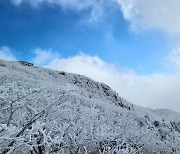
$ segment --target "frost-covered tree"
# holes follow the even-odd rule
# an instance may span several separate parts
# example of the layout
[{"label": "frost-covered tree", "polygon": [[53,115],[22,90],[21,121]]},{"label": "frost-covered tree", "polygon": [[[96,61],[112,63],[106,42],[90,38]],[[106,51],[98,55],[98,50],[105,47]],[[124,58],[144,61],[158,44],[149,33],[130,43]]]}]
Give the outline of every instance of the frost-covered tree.
[{"label": "frost-covered tree", "polygon": [[147,153],[180,154],[180,135],[179,126],[180,118],[179,114],[171,111],[147,109],[131,104],[121,97],[108,86],[102,83],[96,82],[86,77],[75,74],[71,74],[63,72],[59,72],[47,69],[34,67],[33,65],[24,63],[8,62],[0,60],[0,153],[9,153],[16,154],[22,153],[29,154],[55,153],[66,154],[106,154]]}]

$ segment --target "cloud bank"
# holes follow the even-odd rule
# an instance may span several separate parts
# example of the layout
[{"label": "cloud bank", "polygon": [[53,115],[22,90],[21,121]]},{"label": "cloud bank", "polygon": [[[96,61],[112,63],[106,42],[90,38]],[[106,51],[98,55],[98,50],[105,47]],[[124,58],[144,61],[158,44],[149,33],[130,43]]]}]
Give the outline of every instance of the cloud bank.
[{"label": "cloud bank", "polygon": [[[134,72],[133,70],[125,68],[121,68],[112,63],[108,63],[96,56],[89,56],[80,52],[78,55],[66,58],[60,58],[59,54],[50,50],[48,50],[37,48],[32,51],[35,56],[31,61],[36,65],[45,67],[61,71],[67,71],[65,72],[75,73],[87,76],[97,81],[106,83],[119,93],[119,95],[125,98],[129,101],[135,104],[146,107],[155,108],[162,108],[171,109],[180,112],[180,102],[179,104],[180,97],[179,93],[180,85],[180,75],[169,75],[161,73],[157,74],[144,75],[140,75]],[[8,60],[16,60],[12,53],[12,50],[8,47],[5,46],[0,48],[0,58]],[[179,49],[172,51],[172,56],[176,57],[177,53],[179,57]],[[179,65],[179,58],[172,60],[176,61],[177,59]]]},{"label": "cloud bank", "polygon": [[[132,70],[125,68],[120,68],[116,66],[116,65],[112,63],[108,63],[96,56],[89,56],[81,53],[75,56],[67,58],[60,58],[56,56],[56,59],[52,59],[43,67],[47,67],[56,70],[69,72],[71,73],[75,73],[87,76],[97,81],[105,83],[109,85],[123,97],[131,102],[141,106],[149,107],[154,108],[165,108],[175,110],[180,112],[180,102],[179,104],[180,97],[179,93],[180,85],[180,75],[172,75],[162,74],[141,75],[137,74]],[[35,59],[38,59],[39,54],[38,52]],[[45,50],[42,50],[44,55]],[[47,51],[47,55],[50,53]]]}]

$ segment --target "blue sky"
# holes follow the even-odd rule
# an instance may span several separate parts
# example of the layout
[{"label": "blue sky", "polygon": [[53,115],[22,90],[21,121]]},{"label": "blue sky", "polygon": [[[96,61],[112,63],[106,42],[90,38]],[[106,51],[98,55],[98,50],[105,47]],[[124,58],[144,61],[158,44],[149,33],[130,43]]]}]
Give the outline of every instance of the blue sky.
[{"label": "blue sky", "polygon": [[110,4],[114,6],[107,6],[104,14],[95,21],[89,21],[91,17],[88,17],[92,10],[88,8],[79,11],[67,8],[66,10],[59,6],[53,6],[50,4],[45,3],[35,8],[31,5],[27,3],[23,3],[18,6],[14,5],[11,1],[6,1],[4,0],[0,2],[0,37],[0,45],[3,46],[5,45],[13,49],[15,54],[18,59],[22,59],[29,60],[35,55],[30,51],[37,47],[45,49],[51,49],[58,52],[62,56],[64,57],[76,55],[80,50],[89,55],[96,55],[106,61],[111,62],[116,62],[121,66],[130,67],[139,72],[146,73],[154,71],[158,71],[162,69],[159,63],[159,59],[163,58],[165,52],[167,52],[167,45],[164,36],[160,31],[150,30],[147,32],[142,34],[134,33],[130,30],[129,23],[124,18],[119,6],[115,4]]},{"label": "blue sky", "polygon": [[[180,2],[176,0],[169,2],[169,0],[154,0],[150,1],[146,0],[94,0],[90,1],[86,0],[83,1],[77,0],[2,0],[0,2],[0,58],[11,60],[25,60],[33,62],[37,65],[65,71],[87,75],[96,80],[104,82],[108,84],[114,89],[129,100],[139,105],[157,108],[164,107],[165,101],[165,108],[169,108],[171,100],[174,99],[174,106],[170,108],[176,110],[180,99],[176,91],[180,82],[179,77],[180,55],[179,41],[180,31],[180,23],[179,10]],[[168,98],[161,98],[168,94]],[[173,94],[170,98],[169,94],[172,92]],[[88,68],[92,72],[87,72]],[[170,91],[168,90],[170,85]]]}]

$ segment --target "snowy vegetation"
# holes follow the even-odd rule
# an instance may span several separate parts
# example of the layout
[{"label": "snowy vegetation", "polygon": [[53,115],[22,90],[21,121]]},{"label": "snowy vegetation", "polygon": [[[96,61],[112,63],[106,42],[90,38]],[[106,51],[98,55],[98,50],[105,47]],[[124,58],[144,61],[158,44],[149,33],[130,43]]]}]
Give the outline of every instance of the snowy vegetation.
[{"label": "snowy vegetation", "polygon": [[10,153],[17,154],[22,153],[41,154],[45,153],[74,154],[134,154],[147,153],[180,154],[180,114],[172,111],[147,109],[131,104],[121,97],[109,87],[105,84],[96,82],[86,77],[75,74],[71,74],[64,72],[60,72],[33,66],[33,64],[25,62],[9,62],[0,60],[0,154]]}]

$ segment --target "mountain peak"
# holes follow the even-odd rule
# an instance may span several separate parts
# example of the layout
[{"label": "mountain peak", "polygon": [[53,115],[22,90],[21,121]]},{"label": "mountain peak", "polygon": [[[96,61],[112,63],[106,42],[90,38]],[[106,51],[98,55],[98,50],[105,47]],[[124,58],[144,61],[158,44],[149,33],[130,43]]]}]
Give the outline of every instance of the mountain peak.
[{"label": "mountain peak", "polygon": [[167,110],[157,110],[149,109],[137,106],[130,103],[121,97],[106,84],[97,82],[87,77],[81,75],[64,72],[56,71],[49,69],[36,67],[31,63],[23,61],[15,62],[0,60],[0,149],[0,153],[49,153],[77,153],[82,154],[87,153],[102,154],[129,153],[176,153],[180,153],[180,117],[179,113]]}]

